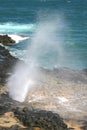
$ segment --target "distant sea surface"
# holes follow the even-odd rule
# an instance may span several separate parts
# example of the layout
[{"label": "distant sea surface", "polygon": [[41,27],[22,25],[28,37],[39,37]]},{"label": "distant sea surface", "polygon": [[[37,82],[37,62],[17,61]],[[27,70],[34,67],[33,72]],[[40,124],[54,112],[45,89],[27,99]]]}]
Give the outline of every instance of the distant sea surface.
[{"label": "distant sea surface", "polygon": [[[6,46],[9,50],[13,56],[17,57],[26,61],[27,58],[30,58],[30,62],[32,62],[34,58],[37,54],[39,51],[39,55],[42,55],[38,57],[38,62],[34,62],[38,66],[47,68],[51,69],[55,67],[67,67],[78,70],[87,68],[87,0],[0,0],[0,34],[7,34],[9,35],[16,40],[17,44],[10,46]],[[39,47],[32,53],[30,53],[34,50],[31,51],[32,42],[34,35],[38,29],[36,28],[39,28],[39,23],[41,23],[40,18],[41,17],[42,21],[54,14],[58,20],[58,16],[61,22],[59,22],[58,29],[62,24],[62,29],[52,35],[56,35],[56,42],[53,48],[49,49],[50,46],[45,47],[46,49],[46,53],[44,53],[45,50],[43,49],[46,44],[42,44],[44,45]],[[36,41],[38,42],[33,42],[33,46],[39,42],[42,42],[40,41]],[[41,33],[40,31],[40,35],[42,32],[41,39],[43,34],[43,29]],[[48,44],[49,39],[45,42]],[[56,49],[56,44],[58,44],[58,45]],[[42,28],[44,28],[44,23]],[[32,49],[35,49],[34,46]],[[30,52],[28,54],[27,51],[28,51]],[[47,22],[50,24],[49,22],[50,20]],[[35,47],[37,46],[39,45],[35,45]],[[29,50],[29,46],[30,46],[30,50]],[[42,41],[44,41],[43,38]],[[45,40],[45,35],[44,38]]]}]

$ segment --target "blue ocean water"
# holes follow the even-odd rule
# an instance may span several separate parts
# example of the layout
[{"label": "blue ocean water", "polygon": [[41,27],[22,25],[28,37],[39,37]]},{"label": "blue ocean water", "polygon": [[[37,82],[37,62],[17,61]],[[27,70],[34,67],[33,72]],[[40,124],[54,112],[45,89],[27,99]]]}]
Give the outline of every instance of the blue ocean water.
[{"label": "blue ocean water", "polygon": [[[20,40],[19,43],[12,46],[7,47],[13,55],[24,60],[28,58],[30,59],[30,62],[32,62],[34,58],[34,63],[38,64],[39,66],[48,68],[61,67],[69,67],[73,69],[82,69],[87,68],[87,5],[87,0],[6,0],[0,0],[0,34],[10,34],[15,35],[15,39],[17,35],[18,36],[29,37],[29,39],[25,40]],[[45,35],[47,30],[45,27],[47,26],[44,24],[42,25],[43,27],[39,27],[39,22],[41,26],[41,21],[43,23],[44,20],[48,20],[48,28],[52,33],[52,26],[54,26],[56,20],[54,20],[54,24],[50,24],[50,21],[53,21],[53,15],[58,18],[59,17],[58,25],[57,30],[55,28],[55,32],[53,29],[53,38],[49,36],[48,33],[44,37],[43,32],[43,28],[45,29]],[[38,33],[39,41],[36,39],[38,29],[40,30],[41,28],[42,32]],[[52,41],[52,46],[47,43],[51,41]],[[51,16],[52,14],[52,16],[49,21],[47,18]],[[38,41],[36,42],[33,40],[31,39],[34,39]],[[37,43],[41,42],[44,44],[39,44]],[[37,63],[35,59],[36,58],[37,60],[37,56],[38,58]],[[27,47],[29,52],[28,54],[27,52]],[[53,40],[54,38],[54,43],[53,45]],[[32,46],[33,43],[33,48]],[[35,43],[35,48],[34,46]]]}]

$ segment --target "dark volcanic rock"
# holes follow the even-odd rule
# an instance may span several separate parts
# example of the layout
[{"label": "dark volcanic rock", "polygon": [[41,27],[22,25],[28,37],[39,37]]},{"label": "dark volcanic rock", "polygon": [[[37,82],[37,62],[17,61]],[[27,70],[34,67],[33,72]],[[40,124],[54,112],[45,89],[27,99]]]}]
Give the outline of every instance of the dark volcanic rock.
[{"label": "dark volcanic rock", "polygon": [[16,62],[19,61],[18,59],[12,56],[11,55],[7,49],[5,49],[5,47],[0,46],[0,84],[6,83],[5,82],[5,80],[8,74],[8,72],[9,74],[11,70],[13,66],[13,64],[14,66]]},{"label": "dark volcanic rock", "polygon": [[1,127],[0,126],[0,130],[19,130],[19,126],[16,125],[9,128]]},{"label": "dark volcanic rock", "polygon": [[33,130],[34,127],[37,127],[44,130],[68,130],[67,125],[64,123],[62,118],[57,114],[50,111],[40,110],[36,110],[30,111],[26,108],[22,109],[18,108],[20,109],[16,108],[18,109],[14,110],[14,113],[17,118],[22,122],[23,122],[24,125],[27,126]]},{"label": "dark volcanic rock", "polygon": [[9,98],[8,94],[9,93],[0,95],[0,113],[1,115],[5,113],[5,112],[9,112],[10,111],[14,112],[14,116],[20,120],[23,124],[25,126],[27,126],[27,128],[20,128],[20,127],[15,125],[9,128],[6,128],[0,127],[0,130],[29,130],[27,129],[32,130],[37,130],[33,128],[40,128],[40,130],[70,130],[66,127],[68,126],[64,123],[62,118],[57,114],[50,111],[40,110],[30,110],[30,109],[26,107],[24,108],[25,107],[21,107],[20,103],[19,103],[15,101],[10,98]]},{"label": "dark volcanic rock", "polygon": [[7,35],[0,35],[0,43],[4,44],[5,45],[11,45],[15,43],[16,42],[12,39],[10,39],[12,38]]},{"label": "dark volcanic rock", "polygon": [[81,130],[87,130],[87,125],[86,125],[82,127],[81,126]]},{"label": "dark volcanic rock", "polygon": [[19,104],[19,103],[15,101],[10,98],[8,93],[4,94],[5,93],[1,94],[0,95],[0,115],[4,114],[5,112],[9,112],[10,111],[14,108],[16,108]]},{"label": "dark volcanic rock", "polygon": [[0,130],[31,130],[28,128],[20,128],[19,126],[15,125],[13,126],[12,126],[9,128],[4,127],[0,127]]}]

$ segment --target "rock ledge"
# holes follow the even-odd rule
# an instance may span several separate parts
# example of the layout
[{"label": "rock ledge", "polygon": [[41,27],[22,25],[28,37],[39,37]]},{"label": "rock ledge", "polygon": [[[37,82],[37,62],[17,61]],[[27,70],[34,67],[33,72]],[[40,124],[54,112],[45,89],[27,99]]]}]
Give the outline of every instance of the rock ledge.
[{"label": "rock ledge", "polygon": [[2,43],[4,45],[11,45],[15,43],[16,42],[12,39],[10,39],[12,38],[7,35],[0,35],[0,43]]}]

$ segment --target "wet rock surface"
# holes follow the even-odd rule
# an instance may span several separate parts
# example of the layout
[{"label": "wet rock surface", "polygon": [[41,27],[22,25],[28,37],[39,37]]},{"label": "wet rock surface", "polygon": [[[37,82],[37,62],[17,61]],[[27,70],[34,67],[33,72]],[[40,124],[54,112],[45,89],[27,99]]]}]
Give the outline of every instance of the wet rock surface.
[{"label": "wet rock surface", "polygon": [[[68,130],[67,125],[64,123],[62,118],[56,113],[50,112],[52,111],[38,110],[40,109],[35,110],[31,107],[20,103],[16,101],[11,99],[8,94],[7,90],[3,89],[5,90],[0,91],[1,92],[0,95],[0,118],[4,113],[8,112],[8,114],[11,110],[11,113],[14,113],[14,117],[16,117],[25,127],[26,125],[26,128],[22,128],[18,125],[12,125],[11,127],[7,127],[3,126],[5,127],[0,126],[0,130]],[[8,116],[4,122],[5,125],[5,122],[7,126],[7,123],[9,123],[9,118]],[[2,89],[4,88],[1,85]]]},{"label": "wet rock surface", "polygon": [[46,73],[52,76],[52,77],[56,77],[58,79],[64,80],[76,83],[78,84],[80,82],[86,84],[87,84],[87,69],[79,70],[74,70],[66,67],[60,68],[62,67],[58,68],[54,68],[54,69],[50,71],[51,70],[40,69],[41,72],[43,72],[43,74],[47,74]]},{"label": "wet rock surface", "polygon": [[36,110],[30,111],[26,108],[25,108],[22,110],[21,110],[17,108],[14,112],[14,113],[19,120],[22,121],[25,126],[27,126],[32,129],[35,127],[39,127],[40,129],[47,130],[68,130],[67,125],[65,125],[62,118],[56,113],[54,113],[50,111],[40,110]]},{"label": "wet rock surface", "polygon": [[5,114],[3,113],[8,112],[12,110],[12,108],[14,108],[19,104],[17,102],[13,100],[9,97],[8,93],[6,94],[0,94],[0,114]]},{"label": "wet rock surface", "polygon": [[6,48],[5,50],[5,47],[0,46],[0,84],[5,84],[6,79],[9,73],[11,73],[12,68],[16,63],[18,60],[18,59],[12,56]]},{"label": "wet rock surface", "polygon": [[[35,130],[37,128],[41,130],[68,130],[67,125],[64,123],[62,118],[56,113],[50,112],[52,111],[36,110],[31,110],[27,107],[21,107],[21,104],[15,101],[10,98],[9,98],[8,94],[4,94],[0,95],[0,115],[5,114],[3,113],[11,111],[13,112],[15,117],[20,120],[21,123],[24,123],[22,124],[28,128],[20,128],[19,126],[15,125],[8,128],[2,127],[0,125],[0,130],[29,130],[27,129],[31,130]],[[6,120],[4,123],[8,123]]]},{"label": "wet rock surface", "polygon": [[16,42],[12,39],[10,39],[12,38],[7,35],[0,35],[0,43],[2,43],[4,45],[11,45],[15,43]]}]

